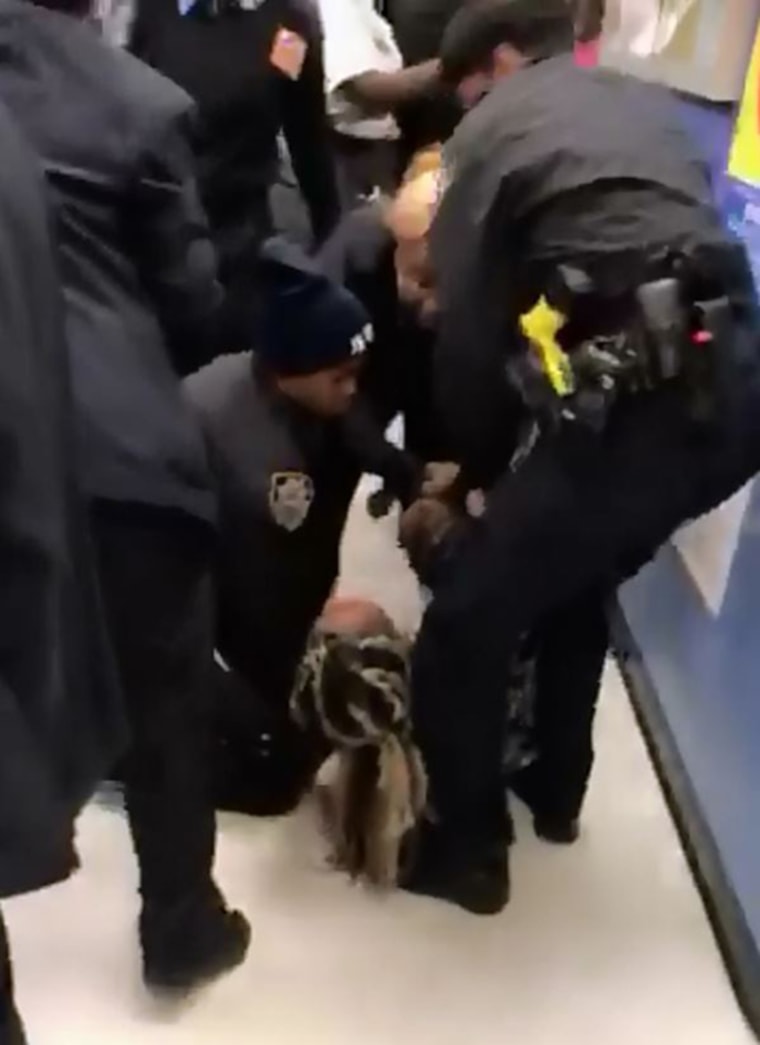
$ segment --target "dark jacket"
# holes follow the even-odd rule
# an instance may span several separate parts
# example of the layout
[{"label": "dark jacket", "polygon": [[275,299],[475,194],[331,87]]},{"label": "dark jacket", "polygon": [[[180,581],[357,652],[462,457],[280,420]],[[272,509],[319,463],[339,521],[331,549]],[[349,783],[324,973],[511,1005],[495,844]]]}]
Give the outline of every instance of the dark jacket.
[{"label": "dark jacket", "polygon": [[368,422],[356,424],[357,416],[336,421],[322,421],[274,393],[256,370],[250,355],[222,357],[185,381],[186,394],[201,420],[207,437],[220,498],[220,529],[218,571],[219,617],[218,648],[224,658],[262,698],[279,705],[286,701],[309,631],[338,578],[340,542],[350,502],[362,471],[374,471],[389,478],[405,501],[411,497],[417,477],[415,464],[387,445]]},{"label": "dark jacket", "polygon": [[103,44],[90,25],[19,0],[0,0],[0,95],[41,156],[56,207],[84,485],[89,496],[180,509],[200,517],[211,517],[212,505],[201,433],[182,401],[177,375],[189,372],[212,357],[221,290],[215,278],[215,263],[192,172],[192,157],[185,137],[192,104],[184,93],[127,54]]},{"label": "dark jacket", "polygon": [[73,437],[62,301],[46,209],[42,171],[0,106],[0,453],[0,621],[0,897],[26,892],[65,878],[74,867],[73,819],[126,742],[121,706],[102,629],[84,511],[74,487]]},{"label": "dark jacket", "polygon": [[395,247],[394,240],[383,219],[382,206],[370,204],[346,214],[317,255],[321,266],[331,278],[344,284],[359,298],[371,317],[375,333],[375,343],[363,375],[362,392],[379,423],[385,425],[400,412],[405,418],[405,446],[419,458],[426,461],[449,459],[449,449],[442,420],[435,408],[432,383],[432,364],[436,333],[420,325],[412,311],[399,301],[394,257]]},{"label": "dark jacket", "polygon": [[[203,197],[212,224],[226,282],[239,278],[238,267],[250,264],[252,252],[271,231],[268,192],[278,173],[277,135],[283,129],[297,177],[309,209],[314,233],[321,241],[337,219],[339,206],[325,104],[321,30],[309,0],[263,0],[252,10],[231,10],[212,18],[206,0],[200,0],[188,15],[179,15],[177,0],[138,0],[132,47],[135,53],[183,87],[196,100],[201,116],[196,141]],[[296,33],[307,46],[301,73],[293,79],[276,69],[271,60],[277,34],[283,29]]]},{"label": "dark jacket", "polygon": [[683,129],[666,91],[608,71],[577,69],[571,56],[547,60],[526,68],[499,85],[464,118],[447,149],[448,187],[432,230],[431,249],[447,331],[436,355],[438,397],[463,457],[485,457],[510,445],[500,430],[506,411],[505,355],[515,340],[518,316],[534,303],[559,263],[569,263],[599,271],[633,272],[630,261],[670,248],[688,250],[701,243],[726,241],[712,198],[709,174],[696,148]]}]

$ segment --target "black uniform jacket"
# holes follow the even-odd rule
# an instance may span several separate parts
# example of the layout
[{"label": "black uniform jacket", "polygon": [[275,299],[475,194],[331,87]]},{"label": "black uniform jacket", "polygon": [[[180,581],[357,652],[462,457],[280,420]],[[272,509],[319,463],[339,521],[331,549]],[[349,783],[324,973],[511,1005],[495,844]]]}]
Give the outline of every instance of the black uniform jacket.
[{"label": "black uniform jacket", "polygon": [[75,865],[72,846],[74,817],[126,743],[122,710],[101,623],[85,514],[75,489],[72,424],[62,302],[44,194],[44,179],[37,162],[0,105],[0,451],[0,770],[0,898],[32,890],[65,878]]},{"label": "black uniform jacket", "polygon": [[500,84],[465,117],[447,147],[445,193],[431,235],[431,252],[439,287],[445,335],[437,353],[436,394],[464,455],[483,457],[505,442],[499,427],[506,410],[504,358],[513,343],[517,317],[536,300],[544,283],[561,263],[625,271],[636,258],[668,248],[688,250],[703,243],[726,243],[726,237],[713,204],[708,172],[696,148],[683,129],[666,91],[608,71],[578,69],[569,55],[533,64]]},{"label": "black uniform jacket", "polygon": [[222,357],[185,381],[186,395],[201,419],[207,438],[221,502],[218,571],[219,617],[218,649],[228,664],[268,701],[286,700],[308,633],[338,577],[340,542],[349,505],[361,472],[367,470],[385,476],[404,500],[410,499],[418,477],[415,463],[386,443],[360,410],[340,421],[322,421],[273,392],[257,371],[250,354]]},{"label": "black uniform jacket", "polygon": [[[308,0],[263,0],[239,5],[250,9],[232,10],[214,17],[207,13],[207,0],[199,0],[192,12],[182,17],[176,0],[139,0],[132,44],[133,51],[189,92],[199,106],[200,118],[196,142],[204,204],[211,219],[226,281],[239,277],[238,266],[249,263],[251,251],[270,233],[267,194],[278,173],[277,135],[283,130],[317,238],[323,238],[337,219],[339,206],[326,111],[321,33],[318,19]],[[307,47],[301,68],[294,66],[290,76],[274,66],[272,59],[278,35],[283,29],[297,35]]]},{"label": "black uniform jacket", "polygon": [[201,518],[212,518],[213,504],[201,431],[182,400],[178,375],[190,372],[214,356],[222,296],[205,218],[198,199],[187,130],[193,104],[185,93],[131,56],[102,42],[91,24],[19,0],[0,0],[0,95],[42,159],[56,211],[84,486],[91,497],[179,509]]}]

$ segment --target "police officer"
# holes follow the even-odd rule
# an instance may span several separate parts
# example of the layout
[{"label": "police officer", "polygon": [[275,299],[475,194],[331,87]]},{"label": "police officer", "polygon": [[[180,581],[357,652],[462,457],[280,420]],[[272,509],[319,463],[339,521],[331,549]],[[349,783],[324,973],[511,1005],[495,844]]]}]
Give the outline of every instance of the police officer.
[{"label": "police officer", "polygon": [[[431,249],[445,334],[437,358],[440,395],[462,456],[491,470],[487,510],[481,519],[456,526],[438,550],[447,558],[416,646],[413,673],[414,722],[430,776],[435,817],[424,825],[408,887],[484,914],[499,911],[509,899],[508,843],[512,837],[501,772],[504,685],[520,636],[551,618],[565,650],[589,653],[584,668],[553,679],[553,700],[567,724],[576,726],[559,783],[574,792],[562,815],[577,818],[590,762],[597,631],[584,608],[640,566],[679,525],[721,503],[760,468],[760,390],[757,303],[744,252],[725,232],[713,203],[706,169],[659,90],[606,71],[574,68],[573,27],[565,0],[481,0],[465,7],[450,26],[443,45],[443,71],[471,109],[452,140],[447,157],[448,183],[432,232]],[[509,466],[513,445],[494,443],[508,399],[507,386],[517,391],[526,425],[539,430],[535,445],[519,466]],[[552,793],[545,768],[527,791]],[[575,640],[573,622],[593,633]],[[421,520],[407,517],[407,540]]]},{"label": "police officer", "polygon": [[217,798],[220,804],[254,813],[285,811],[298,798],[313,766],[314,754],[301,744],[288,725],[288,704],[294,678],[309,632],[337,581],[341,537],[353,492],[363,470],[381,474],[406,504],[419,486],[423,474],[415,459],[388,444],[356,399],[360,371],[371,351],[374,334],[366,309],[346,290],[330,281],[296,249],[275,239],[266,245],[259,269],[265,304],[255,355],[225,356],[186,380],[186,392],[204,427],[218,483],[220,502],[220,534],[216,576],[219,611],[217,648],[233,674],[220,682],[216,719]]},{"label": "police officer", "polygon": [[251,310],[253,300],[251,272],[259,246],[274,231],[269,192],[279,173],[278,134],[283,131],[292,163],[308,208],[315,239],[319,242],[330,232],[340,212],[325,103],[321,29],[310,0],[193,0],[137,0],[131,47],[136,54],[185,89],[195,101],[199,111],[196,144],[203,201],[211,222],[223,281],[242,311]]},{"label": "police officer", "polygon": [[216,825],[202,766],[205,677],[213,661],[213,610],[211,572],[215,502],[202,434],[182,399],[180,377],[206,363],[218,350],[224,299],[198,193],[186,131],[192,103],[185,93],[131,56],[111,48],[85,23],[92,8],[88,0],[45,0],[44,4],[10,1],[0,5],[0,94],[43,163],[56,220],[76,414],[78,477],[89,506],[103,607],[129,717],[131,741],[123,766],[126,804],[140,869],[140,930],[145,978],[153,985],[190,988],[242,962],[251,936],[243,915],[226,909],[212,877]]}]

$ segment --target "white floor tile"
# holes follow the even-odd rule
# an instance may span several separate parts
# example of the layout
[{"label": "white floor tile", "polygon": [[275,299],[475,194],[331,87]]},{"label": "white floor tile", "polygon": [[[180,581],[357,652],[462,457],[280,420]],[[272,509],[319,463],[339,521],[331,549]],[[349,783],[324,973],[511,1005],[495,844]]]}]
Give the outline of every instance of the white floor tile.
[{"label": "white floor tile", "polygon": [[[122,817],[99,807],[87,810],[81,825],[82,872],[68,885],[7,905],[17,967],[19,998],[33,1045],[508,1045],[571,1045],[593,1041],[618,1045],[739,1045],[753,1041],[736,1005],[616,672],[610,671],[605,685],[598,729],[599,758],[580,844],[563,852],[538,843],[522,816],[514,856],[514,901],[502,917],[478,920],[443,905],[400,895],[379,898],[351,885],[325,867],[310,809],[273,824],[225,816],[219,844],[219,877],[231,901],[250,914],[255,932],[250,958],[241,970],[186,1004],[171,1008],[148,999],[140,986],[133,926],[136,913],[135,874]],[[361,519],[347,539],[345,591],[378,596],[405,627],[413,627],[418,613],[416,586],[392,546],[388,524],[371,526]]]}]

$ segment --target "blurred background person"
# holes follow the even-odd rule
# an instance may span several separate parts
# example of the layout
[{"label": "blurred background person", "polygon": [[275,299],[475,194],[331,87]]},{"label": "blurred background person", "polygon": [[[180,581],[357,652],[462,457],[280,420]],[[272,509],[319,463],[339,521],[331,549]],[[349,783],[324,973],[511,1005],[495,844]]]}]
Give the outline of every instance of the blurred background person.
[{"label": "blurred background person", "polygon": [[[0,618],[3,624],[0,671],[0,900],[33,891],[66,879],[78,866],[74,848],[74,819],[127,741],[123,710],[100,612],[85,510],[77,493],[64,311],[42,175],[36,159],[9,118],[4,106],[0,106],[0,411],[0,442],[4,464],[0,480]],[[0,1041],[5,1045],[24,1045],[25,1038],[14,1002],[10,954],[4,923],[0,914]]]},{"label": "blurred background person", "polygon": [[213,654],[211,566],[216,506],[202,433],[182,399],[179,378],[214,356],[224,303],[205,217],[200,206],[186,131],[193,103],[180,89],[126,53],[104,43],[85,20],[91,14],[89,0],[46,0],[44,7],[24,0],[5,0],[0,7],[0,93],[42,160],[55,209],[75,403],[82,486],[89,502],[106,616],[130,719],[132,742],[123,766],[126,804],[140,871],[140,931],[146,982],[159,986],[190,987],[241,962],[248,948],[249,928],[241,914],[227,911],[212,878],[216,831],[214,812],[204,772],[204,706]]},{"label": "blurred background person", "polygon": [[186,90],[197,103],[199,114],[194,141],[203,202],[209,216],[220,262],[220,276],[240,311],[250,312],[256,300],[253,270],[259,247],[275,231],[269,193],[280,172],[279,134],[284,132],[288,153],[310,216],[314,241],[322,242],[338,218],[339,206],[325,101],[321,30],[310,0],[230,0],[222,5],[215,0],[188,0],[182,11],[176,0],[137,0],[131,42],[133,52]]},{"label": "blurred background person", "polygon": [[374,0],[317,0],[324,33],[326,83],[344,205],[350,207],[380,192],[390,193],[396,188],[404,166],[400,142],[401,133],[396,114],[405,105],[434,92],[440,78],[437,58],[406,68],[390,22],[381,14]]}]

